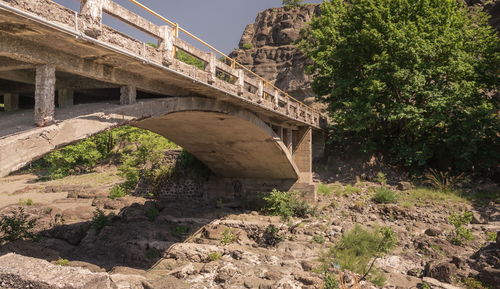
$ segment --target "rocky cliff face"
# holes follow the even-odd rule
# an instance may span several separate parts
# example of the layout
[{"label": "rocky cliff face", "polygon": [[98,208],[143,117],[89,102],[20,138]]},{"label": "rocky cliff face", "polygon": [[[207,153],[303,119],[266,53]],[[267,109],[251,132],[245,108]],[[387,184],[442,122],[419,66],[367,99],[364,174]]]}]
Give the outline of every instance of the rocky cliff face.
[{"label": "rocky cliff face", "polygon": [[307,61],[303,54],[298,50],[294,44],[299,37],[300,32],[312,18],[315,15],[319,13],[319,5],[303,5],[305,6],[294,8],[275,8],[266,10],[258,14],[255,23],[247,25],[239,44],[239,49],[234,51],[231,56],[236,58],[237,61],[251,68],[257,73],[267,79],[275,83],[275,85],[302,100],[307,97],[312,97],[313,95],[310,89],[310,78],[304,72],[304,67]]},{"label": "rocky cliff face", "polygon": [[[239,49],[230,54],[239,62],[253,69],[256,73],[273,82],[279,87],[299,99],[308,102],[312,101],[314,95],[310,87],[311,78],[305,74],[304,70],[307,60],[294,44],[298,38],[301,31],[314,16],[320,13],[319,5],[310,4],[295,8],[274,8],[266,10],[258,14],[254,23],[247,26],[239,43]],[[492,15],[490,23],[500,32],[500,0],[464,0],[470,6],[479,6]]]}]

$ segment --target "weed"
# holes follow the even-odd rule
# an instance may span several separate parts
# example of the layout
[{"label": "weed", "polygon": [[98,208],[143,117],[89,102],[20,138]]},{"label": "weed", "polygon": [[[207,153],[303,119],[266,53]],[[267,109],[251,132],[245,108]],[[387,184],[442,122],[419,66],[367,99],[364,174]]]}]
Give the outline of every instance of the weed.
[{"label": "weed", "polygon": [[99,234],[102,229],[108,224],[110,220],[113,216],[113,214],[107,215],[101,209],[97,208],[93,213],[93,217],[91,221],[91,225],[94,230]]},{"label": "weed", "polygon": [[349,185],[348,185],[344,187],[346,188],[341,189],[341,188],[335,191],[335,192],[337,196],[341,196],[355,194],[361,192],[361,189],[355,186]]},{"label": "weed", "polygon": [[28,198],[29,199],[19,199],[18,205],[21,206],[33,206],[35,203],[32,199]]},{"label": "weed", "polygon": [[432,203],[439,202],[467,202],[465,199],[451,192],[449,193],[439,191],[434,189],[424,188],[417,188],[404,195],[403,199],[408,202],[416,204],[423,204],[427,202],[434,202]]},{"label": "weed", "polygon": [[65,223],[65,219],[63,215],[59,213],[57,213],[53,216],[55,217],[50,221],[49,226],[52,228],[57,226],[64,225]]},{"label": "weed", "polygon": [[283,220],[288,220],[291,216],[299,217],[303,217],[309,213],[310,209],[307,203],[298,199],[297,197],[297,193],[293,192],[282,192],[274,189],[271,193],[263,198],[266,203],[264,210],[270,215],[281,216]]},{"label": "weed", "polygon": [[317,188],[317,192],[322,195],[325,196],[331,196],[334,189],[333,187],[327,184],[320,183]]},{"label": "weed", "polygon": [[250,43],[246,43],[242,45],[242,47],[244,50],[248,50],[253,48],[253,45]]},{"label": "weed", "polygon": [[432,289],[431,285],[429,283],[425,282],[417,284],[417,288],[420,289]]},{"label": "weed", "polygon": [[312,239],[315,243],[322,244],[326,243],[325,242],[325,240],[324,236],[320,235],[314,235]]},{"label": "weed", "polygon": [[67,266],[69,264],[69,260],[61,258],[60,258],[54,262],[56,265],[63,266]]},{"label": "weed", "polygon": [[223,255],[222,253],[218,252],[212,252],[208,254],[208,256],[207,260],[210,262],[216,261],[221,259]]},{"label": "weed", "polygon": [[397,194],[391,190],[385,187],[378,187],[375,191],[375,196],[371,199],[375,202],[378,203],[385,203],[383,204],[390,203],[395,203],[397,200]]},{"label": "weed", "polygon": [[204,70],[206,66],[206,62],[190,54],[189,53],[179,49],[178,50],[177,48],[175,57],[179,60],[189,65],[190,65],[194,66],[199,69]]},{"label": "weed", "polygon": [[376,175],[376,182],[378,182],[378,183],[383,185],[387,184],[387,179],[386,175],[382,172],[378,172]]},{"label": "weed", "polygon": [[53,208],[47,207],[43,209],[43,213],[47,215],[48,215],[49,213],[50,215],[53,210]]},{"label": "weed", "polygon": [[448,171],[440,171],[433,169],[428,169],[424,174],[425,182],[429,184],[436,189],[442,192],[448,193],[453,191],[454,188],[463,180],[464,176],[463,174],[456,175],[452,175],[452,173]]},{"label": "weed", "polygon": [[181,237],[188,234],[188,233],[190,229],[188,226],[182,225],[178,225],[172,230],[172,234],[175,236]]},{"label": "weed", "polygon": [[463,279],[463,283],[466,289],[489,289],[489,287],[483,284],[481,281],[471,277]]},{"label": "weed", "polygon": [[333,208],[337,208],[339,205],[337,201],[333,200],[332,200],[329,205],[328,207]]},{"label": "weed", "polygon": [[152,222],[154,222],[160,214],[160,211],[155,207],[150,207],[146,212],[146,217]]},{"label": "weed", "polygon": [[488,231],[490,232],[486,232],[487,237],[487,241],[491,242],[495,242],[497,238],[497,234],[496,232]]},{"label": "weed", "polygon": [[324,284],[323,289],[339,289],[339,283],[337,278],[335,275],[328,273],[326,273],[324,279]]},{"label": "weed", "polygon": [[108,197],[111,199],[116,199],[121,198],[127,195],[127,190],[121,185],[117,185],[113,186],[109,193]]},{"label": "weed", "polygon": [[265,243],[271,246],[275,246],[276,245],[282,241],[284,237],[279,233],[279,228],[271,224],[265,229],[263,236]]},{"label": "weed", "polygon": [[472,212],[467,211],[462,214],[454,213],[449,216],[448,220],[450,224],[451,224],[455,227],[455,231],[450,240],[452,244],[458,245],[462,245],[468,241],[475,239],[471,232],[468,228],[464,227],[469,224],[472,220],[473,216]]},{"label": "weed", "polygon": [[238,239],[237,235],[233,233],[231,229],[227,228],[222,232],[222,236],[220,241],[222,245],[227,245],[233,243],[238,240]]},{"label": "weed", "polygon": [[145,254],[148,259],[157,259],[161,257],[161,251],[155,248],[148,248]]},{"label": "weed", "polygon": [[33,240],[37,238],[36,234],[32,232],[36,225],[38,218],[32,218],[27,214],[25,213],[24,208],[18,206],[17,210],[13,210],[10,215],[5,215],[1,217],[0,222],[0,244],[4,242],[9,242],[19,240]]}]

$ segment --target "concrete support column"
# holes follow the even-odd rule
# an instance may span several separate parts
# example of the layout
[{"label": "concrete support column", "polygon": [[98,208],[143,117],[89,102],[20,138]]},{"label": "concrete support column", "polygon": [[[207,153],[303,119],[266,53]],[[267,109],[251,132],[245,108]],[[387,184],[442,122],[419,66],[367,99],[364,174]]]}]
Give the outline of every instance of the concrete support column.
[{"label": "concrete support column", "polygon": [[300,172],[298,183],[312,183],[312,129],[309,127],[302,127],[298,130],[293,132],[293,160]]},{"label": "concrete support column", "polygon": [[82,28],[84,33],[89,36],[96,38],[101,35],[102,29],[102,23],[103,5],[105,0],[81,0],[80,13],[83,18]]},{"label": "concrete support column", "polygon": [[62,108],[63,107],[72,106],[74,103],[74,91],[71,89],[59,89],[58,92],[58,106]]},{"label": "concrete support column", "polygon": [[175,57],[174,40],[175,36],[174,31],[171,27],[167,26],[161,26],[160,28],[160,32],[162,36],[159,47],[162,52],[163,52],[163,56],[162,59],[163,65],[169,66],[172,64]]},{"label": "concrete support column", "polygon": [[288,149],[291,152],[289,153],[293,153],[293,132],[291,128],[287,128],[286,131],[285,144]]},{"label": "concrete support column", "polygon": [[36,67],[35,101],[35,110],[34,114],[35,124],[40,127],[45,126],[50,124],[54,121],[55,109],[55,86],[56,80],[55,71],[55,67],[51,65],[43,65]]},{"label": "concrete support column", "polygon": [[4,109],[7,111],[13,111],[19,109],[19,94],[13,93],[8,93],[4,94]]},{"label": "concrete support column", "polygon": [[238,89],[238,95],[240,95],[240,96],[244,94],[245,86],[245,74],[243,69],[239,69],[238,72],[238,79],[236,85],[237,83]]},{"label": "concrete support column", "polygon": [[137,90],[135,86],[133,86],[127,85],[129,86],[124,86],[120,88],[120,94],[121,92],[120,99],[120,104],[125,105],[132,104],[136,103],[136,100]]},{"label": "concrete support column", "polygon": [[206,67],[206,71],[210,73],[210,75],[208,79],[208,83],[211,84],[215,83],[217,68],[217,59],[215,53],[211,52],[209,54],[209,61],[207,66]]},{"label": "concrete support column", "polygon": [[264,90],[264,84],[262,80],[260,80],[258,81],[257,94],[259,98],[258,103],[262,103],[263,102]]}]

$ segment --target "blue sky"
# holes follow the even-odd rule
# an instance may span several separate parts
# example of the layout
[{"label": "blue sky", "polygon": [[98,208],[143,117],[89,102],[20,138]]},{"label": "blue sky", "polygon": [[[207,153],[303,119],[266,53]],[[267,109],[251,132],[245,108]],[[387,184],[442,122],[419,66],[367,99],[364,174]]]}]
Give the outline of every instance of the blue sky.
[{"label": "blue sky", "polygon": [[[247,24],[253,23],[258,12],[268,8],[281,6],[281,0],[141,0],[138,1],[149,7],[170,20],[176,22],[181,26],[214,46],[224,52],[228,53],[237,47],[239,40],[244,29]],[[115,27],[120,27],[120,31],[124,32],[146,42],[152,40],[148,36],[134,30],[109,17],[105,17],[105,24]],[[127,0],[113,0],[116,2],[158,24],[162,24],[161,20],[158,20]],[[54,0],[57,2],[74,10],[79,10],[79,0]],[[309,0],[308,3],[321,3],[323,0]]]}]

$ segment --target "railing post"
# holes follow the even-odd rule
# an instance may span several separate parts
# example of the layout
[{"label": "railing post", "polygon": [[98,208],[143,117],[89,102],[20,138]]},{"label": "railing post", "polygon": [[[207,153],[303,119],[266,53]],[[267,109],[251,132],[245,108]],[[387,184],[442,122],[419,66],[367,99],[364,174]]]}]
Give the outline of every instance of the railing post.
[{"label": "railing post", "polygon": [[173,61],[175,57],[174,40],[175,36],[174,33],[175,33],[171,27],[165,25],[160,27],[160,32],[162,36],[159,47],[163,54],[162,61],[163,65],[168,66],[172,65]]},{"label": "railing post", "polygon": [[241,96],[244,94],[245,86],[245,74],[243,69],[239,69],[238,72],[238,78],[237,82],[238,90],[238,95]]},{"label": "railing post", "polygon": [[291,112],[290,107],[290,98],[286,97],[286,114],[289,115],[290,115]]},{"label": "railing post", "polygon": [[278,109],[279,105],[279,91],[277,90],[275,90],[274,97],[274,109]]},{"label": "railing post", "polygon": [[206,71],[210,73],[209,74],[208,83],[211,84],[215,83],[216,79],[217,65],[217,59],[215,53],[211,52],[209,54],[209,61],[207,66],[206,67]]},{"label": "railing post", "polygon": [[257,94],[259,98],[258,103],[262,103],[263,102],[264,90],[264,82],[261,80],[258,81]]},{"label": "railing post", "polygon": [[80,13],[83,18],[82,31],[87,35],[96,38],[101,35],[102,31],[102,23],[103,5],[105,0],[81,0]]}]

